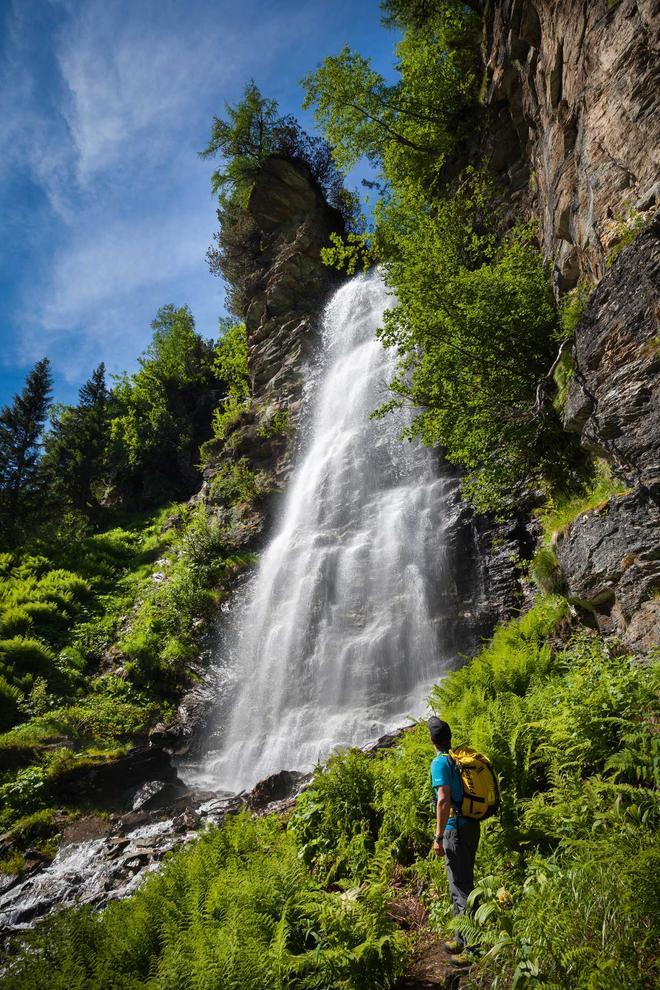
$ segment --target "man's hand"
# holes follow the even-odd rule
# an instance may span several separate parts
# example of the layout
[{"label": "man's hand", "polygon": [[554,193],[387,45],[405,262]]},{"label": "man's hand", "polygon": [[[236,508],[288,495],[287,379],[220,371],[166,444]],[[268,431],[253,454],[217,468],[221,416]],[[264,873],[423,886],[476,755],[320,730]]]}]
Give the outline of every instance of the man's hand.
[{"label": "man's hand", "polygon": [[434,840],[433,848],[434,854],[435,852],[436,857],[440,858],[444,857],[445,853],[444,848],[442,842]]}]

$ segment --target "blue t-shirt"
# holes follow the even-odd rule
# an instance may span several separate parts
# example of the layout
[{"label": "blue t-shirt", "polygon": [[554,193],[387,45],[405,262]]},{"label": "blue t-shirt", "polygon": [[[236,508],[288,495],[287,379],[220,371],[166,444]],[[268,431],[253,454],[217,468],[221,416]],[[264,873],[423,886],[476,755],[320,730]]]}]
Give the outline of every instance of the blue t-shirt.
[{"label": "blue t-shirt", "polygon": [[[446,786],[450,787],[450,794],[453,808],[459,807],[463,794],[463,790],[460,775],[455,765],[447,753],[440,753],[432,760],[430,768],[431,779],[436,805],[437,805],[439,787]],[[457,829],[457,816],[450,816],[446,825],[446,830]],[[462,816],[458,816],[458,824],[462,825],[467,820]]]}]

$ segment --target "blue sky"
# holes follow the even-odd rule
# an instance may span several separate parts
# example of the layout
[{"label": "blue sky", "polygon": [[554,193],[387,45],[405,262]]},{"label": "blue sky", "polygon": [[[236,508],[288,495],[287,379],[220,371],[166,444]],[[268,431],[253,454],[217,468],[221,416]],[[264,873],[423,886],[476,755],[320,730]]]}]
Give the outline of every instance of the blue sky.
[{"label": "blue sky", "polygon": [[299,78],[346,42],[374,58],[374,66],[389,74],[395,37],[380,26],[378,0],[101,0],[0,0],[0,215],[3,233],[0,242],[0,406],[19,389],[32,363],[46,354],[53,363],[56,399],[74,402],[79,386],[102,359],[110,372],[135,369],[137,356],[150,340],[150,321],[163,303],[190,304],[200,332],[214,338],[224,298],[221,280],[209,274],[204,256],[217,223],[209,181],[213,165],[196,154],[207,143],[212,116],[223,112],[224,101],[235,102],[250,77],[287,112],[294,112],[309,129],[312,120],[301,112]]}]

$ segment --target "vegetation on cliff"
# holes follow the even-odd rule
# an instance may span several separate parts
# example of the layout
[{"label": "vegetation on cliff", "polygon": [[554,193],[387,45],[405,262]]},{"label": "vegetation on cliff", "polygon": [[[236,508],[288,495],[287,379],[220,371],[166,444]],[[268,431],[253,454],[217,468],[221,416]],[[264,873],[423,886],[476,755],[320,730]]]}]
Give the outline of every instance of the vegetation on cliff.
[{"label": "vegetation on cliff", "polygon": [[40,362],[28,377],[24,391],[2,412],[0,503],[3,543],[0,554],[0,796],[0,830],[10,830],[13,851],[0,864],[8,872],[20,868],[22,851],[30,845],[52,850],[51,839],[65,821],[57,794],[68,778],[95,762],[114,759],[145,738],[151,725],[169,715],[182,689],[190,683],[206,631],[231,580],[252,558],[237,543],[240,532],[231,516],[231,506],[256,500],[263,492],[248,470],[224,479],[221,502],[226,513],[213,517],[203,508],[172,502],[172,495],[188,493],[199,481],[200,445],[211,436],[213,407],[232,405],[247,388],[247,348],[239,326],[227,325],[217,346],[197,335],[189,309],[165,306],[156,315],[153,338],[134,376],[122,376],[108,389],[102,364],[82,388],[78,405],[52,407],[46,428],[51,381],[47,362]]}]

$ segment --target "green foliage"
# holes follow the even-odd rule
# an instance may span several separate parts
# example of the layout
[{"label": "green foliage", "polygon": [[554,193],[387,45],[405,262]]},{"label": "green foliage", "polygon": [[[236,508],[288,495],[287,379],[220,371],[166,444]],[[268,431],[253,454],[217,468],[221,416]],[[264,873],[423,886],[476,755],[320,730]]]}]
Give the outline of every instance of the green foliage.
[{"label": "green foliage", "polygon": [[269,408],[266,413],[261,419],[257,427],[257,435],[264,438],[268,438],[282,436],[286,436],[289,432],[291,427],[289,411],[285,408]]},{"label": "green foliage", "polygon": [[220,321],[221,336],[217,345],[214,369],[217,376],[225,385],[227,396],[239,400],[246,399],[249,395],[248,341],[245,324],[231,319],[225,319]]},{"label": "green foliage", "polygon": [[573,336],[585,310],[592,288],[587,281],[582,280],[562,298],[559,309],[560,331],[558,335],[562,340]]},{"label": "green foliage", "polygon": [[550,547],[541,547],[533,557],[530,567],[530,574],[534,582],[541,591],[550,594],[560,594],[566,591],[564,578],[555,553]]},{"label": "green foliage", "polygon": [[[209,621],[216,614],[224,582],[250,563],[249,556],[230,553],[227,532],[218,520],[209,518],[204,507],[190,512],[184,532],[178,541],[176,554],[160,561],[161,568],[143,589],[142,598],[125,633],[118,639],[117,648],[126,659],[125,671],[134,682],[142,686],[148,685],[158,695],[168,697],[188,676],[189,663],[198,655],[200,641]],[[248,473],[232,479],[231,500],[251,497],[257,485],[254,474]]]},{"label": "green foliage", "polygon": [[535,409],[536,384],[552,361],[556,315],[549,281],[529,229],[521,228],[496,248],[495,226],[488,219],[489,186],[480,176],[467,176],[463,191],[437,207],[432,216],[420,201],[412,217],[406,207],[397,219],[398,207],[390,207],[387,230],[394,256],[385,266],[387,281],[395,290],[399,305],[386,312],[381,338],[386,346],[395,347],[401,357],[400,372],[391,384],[393,392],[419,410],[408,433],[431,445],[441,444],[447,459],[466,468],[463,490],[480,510],[500,509],[520,479],[565,478],[571,471],[557,441],[562,431],[554,409]]},{"label": "green foliage", "polygon": [[200,444],[210,437],[214,389],[218,384],[215,369],[216,354],[212,343],[197,334],[193,317],[188,307],[161,307],[152,325],[154,332],[152,341],[140,361],[140,370],[132,376],[120,376],[113,390],[111,407],[109,465],[111,483],[129,505],[160,505],[170,497],[190,494],[199,477],[196,465]]},{"label": "green foliage", "polygon": [[[472,971],[469,986],[564,988],[614,990],[623,985],[642,990],[655,985],[657,974],[653,963],[657,896],[654,883],[659,855],[655,833],[660,816],[658,797],[660,742],[654,728],[658,713],[658,666],[631,665],[629,658],[609,652],[598,638],[578,636],[561,648],[551,648],[548,637],[557,637],[569,611],[564,598],[546,597],[520,619],[503,625],[476,659],[446,677],[433,691],[432,706],[451,723],[455,741],[466,741],[491,755],[501,779],[502,813],[483,828],[477,863],[478,887],[472,899],[472,916],[460,926],[486,954],[478,969]],[[290,826],[300,841],[302,857],[323,877],[346,884],[372,880],[402,868],[426,886],[432,924],[443,930],[450,926],[442,865],[428,858],[433,825],[427,772],[432,753],[425,726],[417,726],[392,751],[372,757],[352,750],[334,757],[299,801]]]},{"label": "green foliage", "polygon": [[616,237],[616,243],[608,255],[606,265],[610,267],[622,251],[636,240],[637,236],[643,231],[649,219],[646,214],[629,206],[627,209],[617,214],[615,218],[614,233]]},{"label": "green foliage", "polygon": [[463,468],[463,491],[479,511],[508,512],[523,486],[554,488],[573,481],[583,458],[575,438],[567,440],[555,408],[539,398],[538,386],[552,364],[560,328],[550,282],[534,230],[527,226],[508,232],[497,206],[502,194],[487,177],[470,167],[459,174],[459,153],[479,125],[478,98],[482,4],[393,1],[384,6],[384,22],[404,30],[395,52],[398,79],[389,83],[366,58],[348,48],[328,58],[304,80],[307,106],[315,108],[317,122],[325,131],[340,167],[348,169],[365,157],[380,170],[381,197],[374,210],[374,229],[368,237],[334,238],[322,257],[328,263],[352,274],[372,258],[382,264],[385,277],[399,303],[385,314],[381,340],[400,354],[399,370],[390,386],[395,396],[376,412],[380,416],[405,403],[414,409],[413,423],[405,435],[442,448],[445,458]]},{"label": "green foliage", "polygon": [[351,749],[331,757],[326,768],[317,768],[313,787],[303,793],[298,802],[291,826],[298,838],[303,857],[308,864],[314,866],[328,882],[347,875],[353,880],[363,878],[373,852],[381,820],[375,806],[375,763],[359,750]]},{"label": "green foliage", "polygon": [[605,505],[610,498],[625,494],[627,487],[615,478],[606,462],[597,460],[591,477],[576,489],[564,493],[558,492],[549,498],[543,507],[537,514],[543,527],[544,541],[547,546],[551,543],[555,534],[562,533],[581,515]]},{"label": "green foliage", "polygon": [[4,826],[7,817],[35,811],[44,803],[47,791],[47,772],[45,768],[40,766],[31,766],[18,770],[12,780],[0,785],[0,804],[3,810],[1,820]]},{"label": "green foliage", "polygon": [[[225,582],[249,561],[231,550],[223,528],[198,511],[172,506],[155,514],[126,517],[124,526],[86,537],[74,546],[51,543],[52,561],[41,554],[18,553],[2,557],[0,584],[0,696],[3,700],[0,749],[11,752],[10,764],[32,764],[39,773],[47,766],[53,798],[57,793],[49,754],[57,747],[73,747],[78,761],[93,753],[109,753],[146,734],[148,728],[170,711],[173,699],[190,678],[189,661],[198,656],[207,621],[214,613]],[[118,674],[97,674],[99,664],[110,659]],[[9,826],[22,809],[13,801],[4,825]],[[16,771],[8,771],[3,781],[9,785],[15,780]]]},{"label": "green foliage", "polygon": [[[248,344],[245,324],[229,319],[221,322],[222,335],[216,348],[215,373],[223,381],[226,391],[226,396],[213,415],[213,431],[215,439],[223,441],[227,438],[249,407],[249,395]],[[202,448],[202,460],[205,460],[205,450]],[[209,448],[214,449],[212,442]]]},{"label": "green foliage", "polygon": [[39,463],[42,431],[45,423],[51,398],[52,378],[48,358],[37,363],[27,377],[23,391],[14,397],[13,402],[0,410],[0,540],[15,544],[20,538],[32,512],[36,507],[44,488]]},{"label": "green foliage", "polygon": [[300,162],[307,166],[327,200],[338,212],[337,228],[360,230],[362,223],[357,195],[346,190],[326,139],[308,135],[292,116],[280,116],[277,101],[264,98],[252,80],[246,87],[242,99],[234,106],[226,104],[226,118],[214,118],[211,140],[201,156],[221,158],[221,166],[212,176],[213,191],[219,194],[218,220],[220,225],[207,254],[210,270],[224,279],[228,287],[228,304],[231,311],[243,319],[250,303],[257,260],[262,253],[261,234],[247,207],[254,182],[267,158],[273,155]]},{"label": "green foliage", "polygon": [[347,171],[365,156],[373,165],[382,165],[389,181],[421,183],[425,187],[433,186],[445,162],[473,125],[478,57],[478,18],[461,3],[439,6],[420,32],[413,30],[405,33],[395,52],[400,79],[392,85],[372,67],[371,60],[345,46],[337,56],[327,56],[318,69],[302,80],[306,91],[305,108],[314,107],[317,124],[327,136],[339,167]]},{"label": "green foliage", "polygon": [[325,265],[346,273],[350,278],[360,271],[365,271],[372,265],[374,260],[366,234],[350,232],[343,237],[333,231],[330,235],[330,241],[332,246],[321,249],[321,259]]},{"label": "green foliage", "polygon": [[254,472],[250,467],[245,457],[237,460],[228,460],[220,464],[218,469],[210,484],[210,492],[214,499],[229,506],[246,502],[252,502],[266,494],[269,489],[269,480],[267,475],[262,472]]},{"label": "green foliage", "polygon": [[222,166],[212,174],[212,190],[220,197],[221,211],[225,211],[232,206],[242,208],[246,207],[253,184],[265,160],[272,155],[301,160],[307,165],[329,202],[339,210],[348,225],[355,221],[355,198],[346,192],[328,144],[323,138],[308,136],[292,115],[280,116],[277,101],[263,97],[253,79],[246,86],[242,98],[235,106],[225,103],[226,119],[214,117],[209,145],[200,153],[203,158],[220,156]]},{"label": "green foliage", "polygon": [[554,409],[561,417],[568,395],[568,388],[575,372],[575,365],[572,348],[565,346],[561,349],[556,361],[553,373],[553,379],[557,389],[553,402]]},{"label": "green foliage", "polygon": [[146,987],[155,990],[193,986],[210,990],[256,990],[286,988],[368,990],[391,986],[400,972],[405,955],[404,942],[385,914],[386,896],[378,886],[349,897],[325,891],[301,864],[293,838],[273,819],[257,821],[241,815],[220,829],[211,829],[193,846],[178,854],[129,901],[110,904],[99,919],[87,908],[61,914],[29,936],[29,947],[4,974],[7,989],[85,990]]},{"label": "green foliage", "polygon": [[57,502],[60,511],[65,511],[69,503],[75,510],[90,516],[98,512],[103,493],[103,483],[107,476],[108,428],[108,405],[109,395],[105,381],[105,368],[102,362],[81,389],[77,407],[57,406],[50,414],[51,426],[45,438],[45,452],[41,467],[48,479],[50,498]]}]

